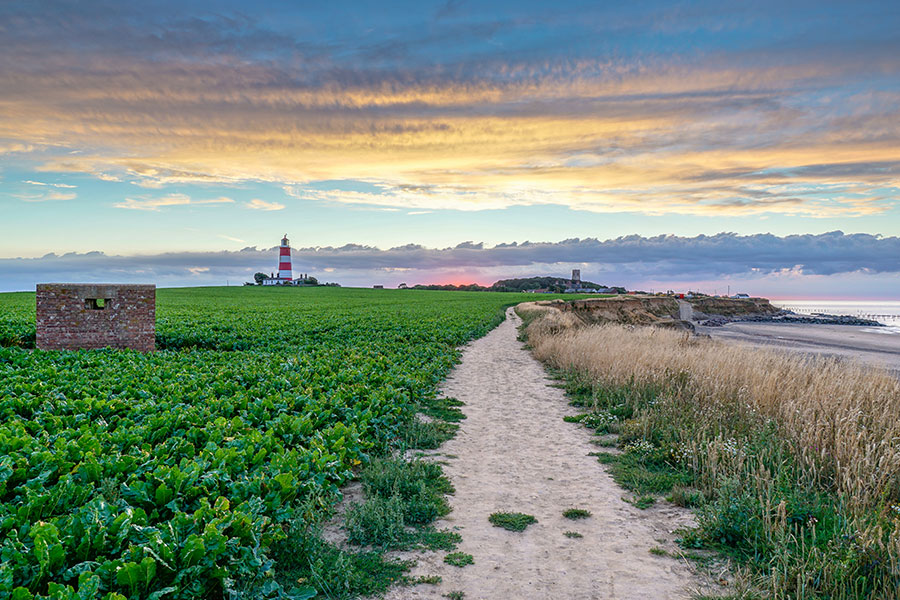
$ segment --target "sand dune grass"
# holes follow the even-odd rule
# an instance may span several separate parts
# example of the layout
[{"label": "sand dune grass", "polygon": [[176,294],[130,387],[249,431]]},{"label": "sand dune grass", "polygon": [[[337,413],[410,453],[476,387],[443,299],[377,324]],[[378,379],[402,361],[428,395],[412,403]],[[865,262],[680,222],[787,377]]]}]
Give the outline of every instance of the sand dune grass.
[{"label": "sand dune grass", "polygon": [[693,473],[695,487],[702,489],[709,501],[701,510],[701,529],[708,542],[729,550],[767,579],[764,586],[777,597],[897,597],[900,567],[900,381],[888,372],[833,360],[737,346],[663,329],[585,325],[573,314],[527,305],[520,311],[529,323],[525,332],[535,356],[590,391],[589,408],[623,415],[621,443],[648,442],[669,465]]}]

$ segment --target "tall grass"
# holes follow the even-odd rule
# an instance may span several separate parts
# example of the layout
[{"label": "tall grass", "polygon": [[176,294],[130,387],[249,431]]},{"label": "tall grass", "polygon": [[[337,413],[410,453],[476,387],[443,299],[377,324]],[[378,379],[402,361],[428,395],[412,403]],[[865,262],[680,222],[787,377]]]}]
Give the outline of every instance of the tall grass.
[{"label": "tall grass", "polygon": [[[531,307],[525,334],[536,357],[590,388],[592,409],[605,410],[615,408],[631,417],[621,426],[623,444],[640,440],[648,441],[670,464],[690,471],[709,501],[700,511],[701,533],[707,543],[721,547],[756,570],[773,597],[822,598],[897,598],[900,581],[900,380],[888,372],[851,363],[728,344],[669,330],[608,325],[586,325],[573,314]],[[621,411],[622,403],[631,405],[626,414]]]}]

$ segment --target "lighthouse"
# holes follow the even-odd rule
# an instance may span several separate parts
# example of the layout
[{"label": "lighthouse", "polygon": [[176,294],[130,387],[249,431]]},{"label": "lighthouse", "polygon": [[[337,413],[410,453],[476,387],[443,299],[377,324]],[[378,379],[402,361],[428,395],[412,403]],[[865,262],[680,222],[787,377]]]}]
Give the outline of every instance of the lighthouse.
[{"label": "lighthouse", "polygon": [[281,240],[278,273],[278,279],[284,282],[288,282],[292,281],[291,248],[286,233]]}]

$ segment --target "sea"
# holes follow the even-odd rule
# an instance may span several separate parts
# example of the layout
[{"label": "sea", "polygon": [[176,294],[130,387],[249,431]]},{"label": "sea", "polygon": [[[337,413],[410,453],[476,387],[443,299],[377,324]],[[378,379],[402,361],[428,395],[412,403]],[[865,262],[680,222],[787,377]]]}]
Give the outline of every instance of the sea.
[{"label": "sea", "polygon": [[871,328],[870,331],[888,334],[900,334],[900,301],[860,301],[819,299],[815,300],[770,300],[773,305],[802,314],[824,313],[834,315],[848,315],[866,318],[880,322],[888,327],[882,328]]}]

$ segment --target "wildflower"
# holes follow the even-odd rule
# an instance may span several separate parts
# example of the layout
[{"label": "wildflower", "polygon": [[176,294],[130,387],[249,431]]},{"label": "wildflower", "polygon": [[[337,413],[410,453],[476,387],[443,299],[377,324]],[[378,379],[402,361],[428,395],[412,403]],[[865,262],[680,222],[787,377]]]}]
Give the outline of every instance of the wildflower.
[{"label": "wildflower", "polygon": [[651,443],[644,440],[638,440],[625,446],[624,450],[626,454],[632,454],[645,455],[654,451],[655,447]]}]

